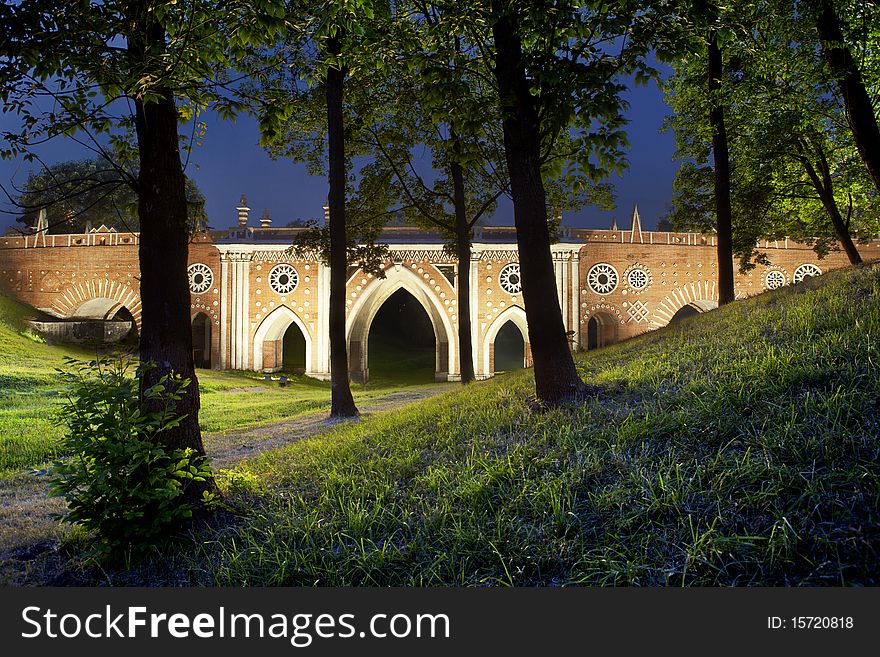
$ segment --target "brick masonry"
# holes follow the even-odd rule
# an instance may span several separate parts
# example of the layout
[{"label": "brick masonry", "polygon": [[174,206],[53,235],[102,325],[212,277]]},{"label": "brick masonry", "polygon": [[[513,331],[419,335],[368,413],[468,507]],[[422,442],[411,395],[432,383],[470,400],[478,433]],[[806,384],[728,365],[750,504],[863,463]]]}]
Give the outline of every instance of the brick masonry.
[{"label": "brick masonry", "polygon": [[[325,310],[329,301],[329,270],[315,259],[297,259],[287,250],[297,229],[239,227],[231,231],[197,235],[190,246],[191,304],[195,347],[213,368],[276,371],[282,366],[284,333],[295,324],[306,338],[306,374],[324,379],[329,376],[328,327]],[[552,249],[557,281],[557,295],[573,348],[585,349],[613,343],[665,325],[686,305],[702,313],[717,306],[717,259],[713,235],[642,231],[637,215],[630,230],[566,230]],[[0,237],[0,287],[25,302],[58,317],[110,318],[123,306],[140,322],[138,235],[101,228],[88,234]],[[350,269],[347,290],[349,360],[353,379],[369,378],[368,336],[371,323],[382,304],[398,289],[408,290],[424,308],[435,331],[437,380],[459,379],[456,262],[436,235],[410,228],[390,228],[384,233],[392,256],[383,264],[384,278]],[[524,365],[530,365],[528,331],[519,284],[515,235],[510,228],[486,227],[476,233],[471,266],[471,314],[476,372],[481,379],[494,373],[494,337],[510,321],[520,329],[524,340]],[[759,243],[771,262],[735,277],[736,296],[743,299],[808,275],[849,265],[843,252],[835,252],[820,260],[808,245],[783,240]],[[858,246],[865,260],[880,258],[880,241]]]}]

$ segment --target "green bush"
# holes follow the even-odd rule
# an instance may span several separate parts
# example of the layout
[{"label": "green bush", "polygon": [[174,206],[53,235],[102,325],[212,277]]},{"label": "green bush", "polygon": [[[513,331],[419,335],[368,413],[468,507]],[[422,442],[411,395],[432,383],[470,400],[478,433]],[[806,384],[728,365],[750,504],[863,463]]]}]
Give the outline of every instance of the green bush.
[{"label": "green bush", "polygon": [[[67,456],[52,465],[52,494],[66,498],[69,510],[62,520],[83,526],[94,533],[96,540],[93,551],[96,556],[113,557],[142,554],[167,541],[191,518],[196,508],[184,495],[193,482],[204,482],[212,476],[208,464],[191,449],[168,449],[162,446],[162,433],[178,425],[182,417],[175,413],[176,404],[191,381],[166,377],[144,392],[144,400],[159,411],[149,410],[139,398],[139,386],[146,367],[141,365],[131,377],[128,363],[121,358],[81,362],[68,358],[66,369],[61,372],[67,382],[66,401],[62,406],[58,421],[66,429],[60,452]],[[204,493],[200,504],[209,506],[215,503],[212,493]]]}]

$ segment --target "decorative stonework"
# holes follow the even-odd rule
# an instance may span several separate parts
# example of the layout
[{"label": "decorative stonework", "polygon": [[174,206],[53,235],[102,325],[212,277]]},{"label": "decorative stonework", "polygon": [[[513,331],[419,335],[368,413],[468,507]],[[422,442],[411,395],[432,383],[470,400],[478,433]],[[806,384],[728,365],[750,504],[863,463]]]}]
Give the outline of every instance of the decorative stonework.
[{"label": "decorative stonework", "polygon": [[649,313],[648,306],[641,300],[637,300],[634,302],[630,303],[627,309],[627,312],[631,320],[637,322],[635,323],[647,322]]},{"label": "decorative stonework", "polygon": [[276,266],[270,271],[269,278],[270,287],[278,294],[290,294],[297,286],[299,277],[295,268],[288,264],[284,263]]},{"label": "decorative stonework", "polygon": [[201,294],[209,290],[213,284],[214,276],[212,270],[206,265],[202,263],[196,263],[189,266],[187,271],[190,291],[194,294]]},{"label": "decorative stonework", "polygon": [[254,251],[252,260],[256,262],[299,262],[303,261],[316,262],[318,258],[316,254],[310,251],[294,255],[289,249],[284,250],[262,251]]},{"label": "decorative stonework", "polygon": [[518,263],[511,263],[503,268],[499,274],[499,284],[504,291],[510,294],[519,294],[522,290],[520,267]]},{"label": "decorative stonework", "polygon": [[718,298],[717,285],[715,281],[702,280],[704,281],[695,281],[675,288],[656,305],[649,322],[649,329],[659,328],[667,325],[677,311],[686,305],[692,305],[703,310],[717,307]]},{"label": "decorative stonework", "polygon": [[600,303],[591,305],[588,311],[583,316],[580,322],[582,324],[586,324],[592,316],[602,313],[609,316],[621,325],[626,323],[623,313],[613,304],[604,303]]},{"label": "decorative stonework", "polygon": [[793,277],[793,283],[799,283],[807,277],[814,277],[823,274],[819,267],[814,264],[807,263],[799,266],[795,271]]},{"label": "decorative stonework", "polygon": [[780,267],[770,267],[765,272],[763,278],[763,282],[765,289],[770,290],[778,289],[785,286],[788,282],[788,276],[784,269]]},{"label": "decorative stonework", "polygon": [[629,288],[630,293],[635,294],[643,292],[652,284],[653,280],[650,270],[643,265],[636,263],[628,267],[623,277]]},{"label": "decorative stonework", "polygon": [[434,250],[399,250],[395,249],[390,251],[391,263],[412,262],[417,263],[419,262],[437,264],[435,263],[457,264],[457,257],[448,253],[442,249]]},{"label": "decorative stonework", "polygon": [[487,250],[479,252],[479,260],[484,261],[488,260],[506,262],[515,262],[518,257],[518,251],[513,249],[509,250]]},{"label": "decorative stonework", "polygon": [[590,288],[595,294],[605,295],[609,294],[617,288],[619,281],[619,276],[617,271],[612,265],[605,263],[598,263],[591,268],[587,277],[587,281]]}]

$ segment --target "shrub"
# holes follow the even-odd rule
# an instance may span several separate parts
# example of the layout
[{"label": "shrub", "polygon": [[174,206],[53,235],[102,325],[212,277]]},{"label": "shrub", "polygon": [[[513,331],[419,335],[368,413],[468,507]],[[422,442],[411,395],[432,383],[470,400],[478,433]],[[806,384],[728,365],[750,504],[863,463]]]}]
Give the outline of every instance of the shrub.
[{"label": "shrub", "polygon": [[183,417],[175,414],[175,406],[190,380],[165,377],[144,392],[143,401],[139,397],[140,383],[147,365],[141,365],[131,376],[127,360],[120,358],[81,362],[69,358],[62,373],[68,384],[58,421],[66,430],[60,451],[67,456],[52,465],[52,495],[65,497],[69,509],[63,520],[81,525],[93,532],[97,540],[92,551],[95,556],[116,557],[126,554],[137,555],[152,550],[172,537],[192,516],[197,506],[214,504],[213,495],[206,492],[198,505],[187,501],[186,490],[193,482],[205,482],[212,475],[208,464],[192,450],[168,449],[161,444],[162,433],[176,426]]}]

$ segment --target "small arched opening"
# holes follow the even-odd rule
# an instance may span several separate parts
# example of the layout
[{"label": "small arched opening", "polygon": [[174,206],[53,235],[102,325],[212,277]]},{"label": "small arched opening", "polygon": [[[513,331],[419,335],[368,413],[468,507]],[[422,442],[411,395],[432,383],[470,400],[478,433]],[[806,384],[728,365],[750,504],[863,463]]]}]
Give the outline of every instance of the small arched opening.
[{"label": "small arched opening", "polygon": [[406,289],[400,288],[388,297],[377,311],[368,329],[367,352],[369,377],[385,380],[412,383],[431,382],[435,380],[436,357],[437,352],[434,327],[428,314],[420,302]]},{"label": "small arched opening", "polygon": [[587,329],[587,349],[591,350],[614,344],[617,340],[617,323],[611,315],[599,312],[589,318]]},{"label": "small arched opening", "polygon": [[130,310],[126,307],[120,305],[113,315],[107,319],[114,322],[125,322],[129,324],[130,328],[128,332],[120,342],[125,345],[135,347],[138,345],[139,337],[138,329],[136,320]]},{"label": "small arched opening", "polygon": [[525,365],[525,346],[526,342],[520,329],[513,321],[508,320],[497,333],[492,348],[493,373],[522,369]]},{"label": "small arched opening", "polygon": [[283,371],[298,374],[303,374],[306,369],[306,338],[299,326],[295,323],[291,323],[286,330],[282,339],[282,353],[281,362]]},{"label": "small arched opening", "polygon": [[258,328],[254,336],[253,369],[266,372],[277,372],[283,369],[293,372],[309,371],[312,356],[309,337],[305,325],[295,313],[285,306],[279,306],[266,317]]},{"label": "small arched opening", "polygon": [[690,304],[685,304],[671,318],[669,323],[673,324],[687,318],[696,316],[700,314],[699,310]]},{"label": "small arched opening", "polygon": [[717,303],[713,301],[701,300],[697,300],[686,304],[677,310],[669,320],[669,324],[673,324],[690,317],[694,317],[717,307]]},{"label": "small arched opening", "polygon": [[72,328],[65,332],[65,338],[73,342],[80,342],[115,343],[130,346],[137,346],[138,342],[137,320],[133,313],[123,303],[116,299],[107,297],[98,297],[87,300],[74,309],[66,319],[72,323]]},{"label": "small arched opening", "polygon": [[195,315],[192,322],[192,338],[194,367],[199,368],[210,369],[212,365],[211,358],[211,320],[206,314],[200,312]]}]

